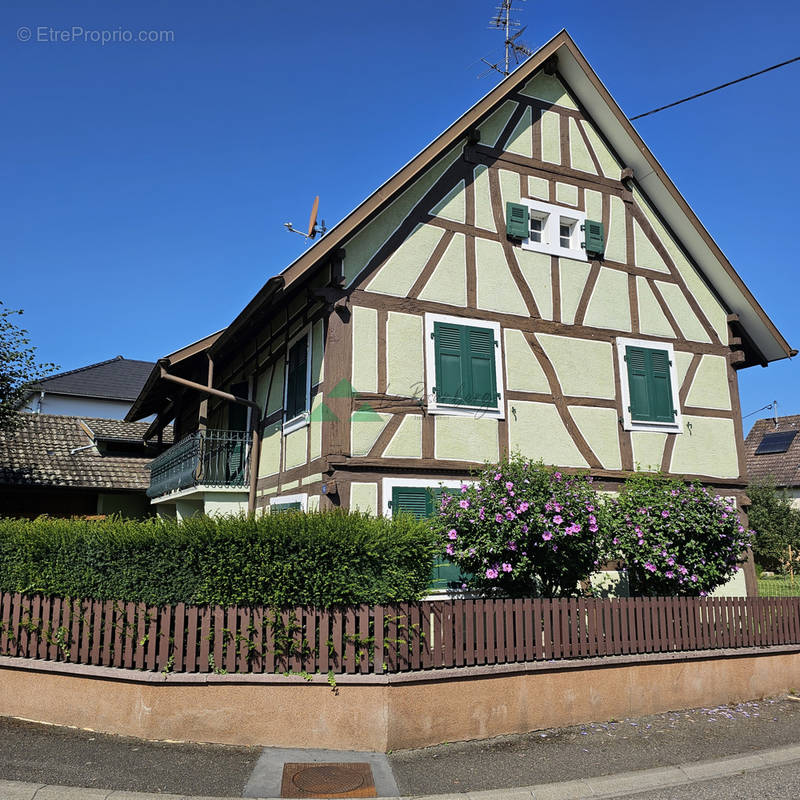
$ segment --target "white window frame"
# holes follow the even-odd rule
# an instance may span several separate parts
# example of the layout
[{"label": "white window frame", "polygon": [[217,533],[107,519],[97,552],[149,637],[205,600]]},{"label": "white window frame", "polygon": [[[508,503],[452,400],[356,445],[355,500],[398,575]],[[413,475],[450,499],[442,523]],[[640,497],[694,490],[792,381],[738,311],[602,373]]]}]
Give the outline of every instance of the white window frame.
[{"label": "white window frame", "polygon": [[[501,351],[502,347],[501,328],[499,323],[484,320],[429,313],[424,314],[425,362],[425,388],[428,413],[433,414],[500,419],[505,419],[505,404],[504,375]],[[497,408],[485,408],[477,406],[442,404],[438,403],[432,390],[436,385],[436,370],[435,343],[433,337],[435,322],[492,329],[495,340],[495,367],[497,399]]]},{"label": "white window frame", "polygon": [[[310,324],[303,328],[293,337],[287,343],[284,365],[283,408],[283,431],[285,435],[308,425],[310,421],[311,402],[312,340],[312,330]],[[291,419],[287,419],[286,414],[288,403],[288,381],[289,353],[294,344],[304,338],[306,339],[307,358],[306,371],[306,410]]]},{"label": "white window frame", "polygon": [[307,505],[308,497],[307,493],[300,493],[296,494],[271,497],[269,502],[270,514],[273,505],[282,505],[297,502],[301,502],[301,510],[306,513],[307,509]]},{"label": "white window frame", "polygon": [[[625,431],[641,431],[671,433],[683,433],[682,411],[679,400],[679,389],[674,348],[672,344],[658,341],[618,337],[615,341],[620,378],[623,425]],[[629,410],[630,402],[630,394],[627,365],[625,358],[625,348],[629,346],[667,350],[670,362],[670,377],[673,407],[677,412],[674,423],[670,424],[658,422],[634,421]]]},{"label": "white window frame", "polygon": [[[523,239],[521,245],[523,249],[584,261],[589,260],[586,251],[582,244],[581,228],[586,223],[586,213],[576,209],[524,198],[519,203],[528,207],[529,221],[532,216],[544,219],[542,238],[542,242],[534,242],[530,238]],[[569,223],[572,227],[570,247],[562,247],[560,243],[560,226],[562,222]]]}]

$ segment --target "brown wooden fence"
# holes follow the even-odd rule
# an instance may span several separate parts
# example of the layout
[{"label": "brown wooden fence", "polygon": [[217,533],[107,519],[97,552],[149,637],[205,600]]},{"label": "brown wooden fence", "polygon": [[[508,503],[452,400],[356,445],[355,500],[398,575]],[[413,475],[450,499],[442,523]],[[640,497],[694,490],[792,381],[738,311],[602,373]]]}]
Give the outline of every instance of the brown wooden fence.
[{"label": "brown wooden fence", "polygon": [[301,607],[276,612],[265,608],[175,605],[159,607],[142,604],[0,593],[0,655],[151,671],[198,673],[390,673],[441,668],[725,648],[800,644],[800,598],[675,598],[454,600],[321,610]]}]

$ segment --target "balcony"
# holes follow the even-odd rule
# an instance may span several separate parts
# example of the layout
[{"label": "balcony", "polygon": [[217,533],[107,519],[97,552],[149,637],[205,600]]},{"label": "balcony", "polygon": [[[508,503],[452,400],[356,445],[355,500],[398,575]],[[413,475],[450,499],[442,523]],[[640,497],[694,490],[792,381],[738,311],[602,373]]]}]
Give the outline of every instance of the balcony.
[{"label": "balcony", "polygon": [[250,433],[246,431],[230,430],[201,430],[187,436],[154,459],[149,466],[151,474],[147,497],[154,498],[173,492],[200,486],[212,488],[232,488],[241,487],[243,491],[247,491],[249,484]]}]

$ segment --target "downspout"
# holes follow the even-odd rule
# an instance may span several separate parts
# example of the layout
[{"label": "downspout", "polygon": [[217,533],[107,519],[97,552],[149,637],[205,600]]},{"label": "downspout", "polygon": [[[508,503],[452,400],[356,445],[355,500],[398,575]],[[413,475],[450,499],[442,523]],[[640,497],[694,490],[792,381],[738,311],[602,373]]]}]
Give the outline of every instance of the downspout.
[{"label": "downspout", "polygon": [[159,372],[161,378],[198,391],[204,394],[222,398],[228,401],[244,405],[252,409],[251,420],[251,436],[250,481],[248,503],[248,514],[253,515],[255,511],[258,470],[260,455],[262,415],[260,407],[256,401],[235,396],[235,395],[170,374],[162,364]]}]

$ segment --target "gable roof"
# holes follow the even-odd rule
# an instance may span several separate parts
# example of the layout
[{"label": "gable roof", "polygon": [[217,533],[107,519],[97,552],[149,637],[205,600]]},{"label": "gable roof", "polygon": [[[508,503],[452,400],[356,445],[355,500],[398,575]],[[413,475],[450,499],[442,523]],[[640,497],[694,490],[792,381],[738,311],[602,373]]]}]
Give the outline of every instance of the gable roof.
[{"label": "gable roof", "polygon": [[92,398],[132,401],[136,398],[154,366],[153,362],[129,359],[119,355],[111,359],[47,377],[38,381],[32,388],[36,391]]},{"label": "gable roof", "polygon": [[635,179],[669,227],[673,230],[704,277],[732,314],[738,315],[739,328],[748,353],[748,363],[766,363],[796,354],[761,307],[593,70],[567,32],[562,30],[478,102],[282,272],[268,281],[209,349],[213,355],[232,343],[255,315],[263,312],[284,293],[347,243],[348,238],[381,211],[441,156],[467,137],[469,131],[500,106],[510,93],[520,88],[550,59],[556,58],[558,71],[626,167],[633,168]]},{"label": "gable roof", "polygon": [[127,413],[125,419],[131,421],[161,412],[168,402],[168,394],[176,392],[174,388],[164,384],[160,379],[161,367],[175,367],[180,364],[185,368],[189,369],[204,361],[209,350],[223,333],[223,329],[193,342],[166,356],[150,366],[131,407]]},{"label": "gable roof", "polygon": [[90,445],[101,439],[135,444],[141,447],[143,434],[148,427],[147,423],[124,423],[114,420],[43,414],[21,414],[16,430],[0,432],[0,485],[12,486],[68,487],[90,489],[147,490],[150,477],[147,467],[153,456],[146,454],[135,456],[120,454],[103,454]]},{"label": "gable roof", "polygon": [[800,435],[795,435],[785,452],[755,454],[765,435],[786,432],[800,432],[800,415],[789,415],[777,418],[777,426],[774,418],[760,419],[755,423],[745,439],[744,448],[748,474],[751,481],[759,482],[764,481],[771,482],[780,487],[800,486]]}]

